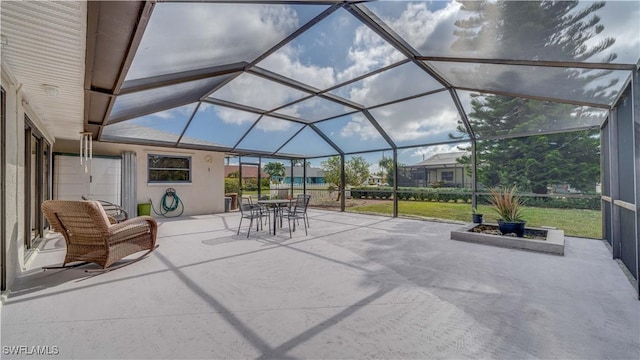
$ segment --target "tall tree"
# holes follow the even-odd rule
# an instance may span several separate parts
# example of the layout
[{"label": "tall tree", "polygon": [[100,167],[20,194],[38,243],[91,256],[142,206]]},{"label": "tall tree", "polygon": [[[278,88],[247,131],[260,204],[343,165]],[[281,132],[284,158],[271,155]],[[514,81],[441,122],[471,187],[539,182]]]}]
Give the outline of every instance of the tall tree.
[{"label": "tall tree", "polygon": [[[370,177],[369,168],[370,164],[362,157],[352,157],[351,159],[345,162],[345,181],[346,185],[357,186],[362,185]],[[339,191],[337,200],[340,200],[341,188],[341,161],[339,156],[334,156],[321,163],[323,169],[325,181],[330,184],[335,186]]]},{"label": "tall tree", "polygon": [[[493,44],[490,56],[499,59],[535,59],[565,61],[587,61],[608,49],[616,40],[609,37],[595,44],[588,41],[604,29],[596,12],[606,4],[598,2],[582,6],[578,1],[460,1],[462,10],[471,14],[468,18],[456,22],[456,40],[452,46],[455,50],[485,53],[487,44]],[[537,193],[546,193],[549,184],[568,183],[582,190],[592,190],[599,179],[599,140],[595,131],[577,132],[515,138],[478,141],[476,145],[478,161],[478,181],[485,186],[512,185]],[[527,134],[557,129],[560,122],[575,121],[578,127],[593,114],[591,109],[579,106],[495,95],[473,94],[471,102],[472,111],[468,115],[474,132],[485,136]],[[617,82],[604,79],[611,71],[586,69],[566,69],[555,83],[554,95],[601,100],[611,99],[611,87]],[[519,76],[535,77],[548,69],[531,68],[529,74],[505,73],[496,81],[517,87]],[[617,56],[610,53],[603,61],[610,62]],[[486,65],[479,65],[474,71],[480,74]],[[460,162],[469,164],[469,157],[461,157]],[[458,133],[466,133],[466,129],[460,124]]]},{"label": "tall tree", "polygon": [[279,162],[269,162],[263,166],[263,170],[264,172],[269,174],[271,179],[279,179],[285,176],[285,172],[286,170],[285,165]]}]

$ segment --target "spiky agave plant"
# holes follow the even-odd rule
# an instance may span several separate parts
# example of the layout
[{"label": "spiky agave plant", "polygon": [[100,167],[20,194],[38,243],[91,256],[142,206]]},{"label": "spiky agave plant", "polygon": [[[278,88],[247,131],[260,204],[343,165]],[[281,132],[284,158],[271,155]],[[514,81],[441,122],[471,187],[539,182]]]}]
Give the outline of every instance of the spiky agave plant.
[{"label": "spiky agave plant", "polygon": [[503,222],[524,222],[522,216],[524,204],[520,196],[516,195],[517,187],[514,186],[510,188],[504,187],[500,189],[490,189],[489,203],[493,206],[492,209],[499,217]]}]

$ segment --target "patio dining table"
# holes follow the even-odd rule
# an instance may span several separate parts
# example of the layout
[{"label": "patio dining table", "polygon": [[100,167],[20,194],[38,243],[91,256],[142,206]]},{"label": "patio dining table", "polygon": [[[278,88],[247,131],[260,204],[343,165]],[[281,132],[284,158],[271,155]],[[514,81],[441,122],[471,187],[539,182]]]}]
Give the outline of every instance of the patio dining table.
[{"label": "patio dining table", "polygon": [[[276,235],[277,216],[278,210],[279,209],[284,205],[285,206],[289,206],[292,200],[288,199],[272,199],[268,200],[259,200],[257,203],[261,205],[264,205],[273,209],[273,235]],[[281,225],[282,227],[282,222]]]}]

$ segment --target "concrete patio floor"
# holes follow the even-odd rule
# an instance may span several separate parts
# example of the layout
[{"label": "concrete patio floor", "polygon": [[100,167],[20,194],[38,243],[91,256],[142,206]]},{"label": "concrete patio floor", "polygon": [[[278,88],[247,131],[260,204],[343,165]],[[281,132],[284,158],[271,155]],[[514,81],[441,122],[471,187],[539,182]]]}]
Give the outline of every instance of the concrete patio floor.
[{"label": "concrete patio floor", "polygon": [[114,271],[88,277],[84,270],[95,265],[66,270],[39,270],[39,266],[60,264],[64,256],[64,241],[58,237],[51,238],[1,308],[3,358],[40,358],[32,355],[7,355],[8,346],[55,346],[59,353],[41,358],[126,358],[175,359],[192,358],[273,359],[462,358],[520,359],[528,358],[637,359],[640,353],[640,305],[634,289],[601,241],[567,237],[565,257],[493,247],[449,240],[449,232],[460,225],[317,210],[310,210],[311,226],[308,237],[301,228],[290,240],[286,226],[275,236],[260,231],[246,238],[246,225],[237,236],[238,213],[186,217],[171,220],[159,219],[159,249],[142,261]]}]

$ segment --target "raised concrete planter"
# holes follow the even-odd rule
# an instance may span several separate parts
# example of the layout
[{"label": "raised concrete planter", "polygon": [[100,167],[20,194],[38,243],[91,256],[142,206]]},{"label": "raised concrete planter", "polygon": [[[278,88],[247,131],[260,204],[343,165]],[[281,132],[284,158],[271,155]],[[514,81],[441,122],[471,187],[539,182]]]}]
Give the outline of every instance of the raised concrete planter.
[{"label": "raised concrete planter", "polygon": [[498,235],[486,234],[469,231],[480,224],[468,224],[463,227],[455,231],[451,231],[451,239],[456,240],[508,248],[525,250],[560,255],[564,255],[564,234],[563,230],[532,228],[525,228],[547,232],[546,240],[539,240]]}]

